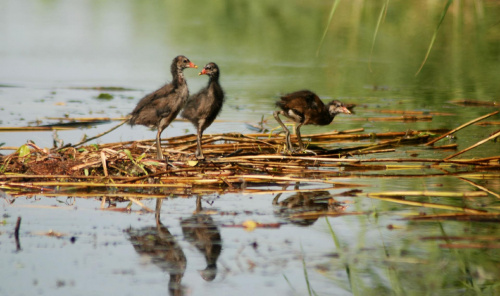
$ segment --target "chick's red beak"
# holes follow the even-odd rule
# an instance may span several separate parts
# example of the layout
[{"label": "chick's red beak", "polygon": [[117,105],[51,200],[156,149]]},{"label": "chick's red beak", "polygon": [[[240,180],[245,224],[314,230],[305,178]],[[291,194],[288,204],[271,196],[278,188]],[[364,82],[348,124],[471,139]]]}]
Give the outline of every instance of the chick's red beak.
[{"label": "chick's red beak", "polygon": [[204,67],[202,70],[198,75],[203,75],[207,74],[206,70]]},{"label": "chick's red beak", "polygon": [[189,67],[193,68],[197,68],[199,67],[194,64],[195,63],[190,62],[189,65]]}]

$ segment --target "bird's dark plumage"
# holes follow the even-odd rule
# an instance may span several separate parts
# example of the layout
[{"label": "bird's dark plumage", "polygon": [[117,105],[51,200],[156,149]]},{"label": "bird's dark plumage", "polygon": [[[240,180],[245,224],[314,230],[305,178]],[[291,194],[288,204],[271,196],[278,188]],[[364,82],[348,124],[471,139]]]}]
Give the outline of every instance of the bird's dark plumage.
[{"label": "bird's dark plumage", "polygon": [[204,158],[201,146],[201,140],[204,130],[211,125],[222,109],[224,98],[224,93],[219,83],[220,70],[215,63],[208,63],[198,75],[209,75],[209,81],[207,86],[189,98],[183,111],[182,116],[190,121],[197,129],[197,147],[196,154],[197,158],[202,159]]},{"label": "bird's dark plumage", "polygon": [[340,113],[350,114],[350,112],[343,103],[334,100],[325,105],[316,94],[308,90],[303,90],[291,93],[290,93],[281,97],[279,102],[278,100],[275,105],[281,109],[281,111],[275,111],[274,116],[286,133],[287,146],[290,151],[292,150],[292,146],[290,138],[290,133],[279,117],[280,114],[296,122],[297,124],[295,130],[298,140],[300,149],[303,150],[303,145],[300,134],[300,127],[303,125],[313,124],[314,125],[327,125],[331,123],[336,115]]},{"label": "bird's dark plumage", "polygon": [[189,59],[181,55],[173,59],[171,66],[171,71],[173,78],[172,82],[166,84],[159,89],[141,99],[131,114],[130,123],[132,125],[138,124],[148,126],[157,127],[157,133],[156,142],[157,148],[157,155],[159,159],[163,158],[161,151],[161,143],[160,136],[162,132],[175,118],[184,105],[189,95],[188,87],[183,74],[184,68],[198,68]]}]

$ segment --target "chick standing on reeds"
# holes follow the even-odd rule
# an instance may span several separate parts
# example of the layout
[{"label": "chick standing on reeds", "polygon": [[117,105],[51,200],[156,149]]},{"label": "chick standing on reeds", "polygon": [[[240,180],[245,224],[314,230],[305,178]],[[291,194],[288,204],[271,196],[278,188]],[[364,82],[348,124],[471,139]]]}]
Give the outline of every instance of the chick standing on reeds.
[{"label": "chick standing on reeds", "polygon": [[295,130],[299,145],[300,151],[304,150],[304,146],[301,138],[300,129],[301,126],[310,124],[317,125],[327,125],[331,123],[336,115],[340,113],[350,114],[351,113],[343,103],[334,100],[325,105],[316,94],[308,90],[303,90],[284,95],[276,102],[276,106],[280,107],[282,111],[275,111],[273,115],[286,133],[286,143],[288,151],[292,151],[292,145],[289,131],[278,116],[281,114],[297,123]]},{"label": "chick standing on reeds", "polygon": [[189,98],[183,111],[182,116],[190,121],[197,129],[197,144],[196,157],[199,159],[204,159],[201,144],[202,136],[205,129],[213,122],[220,112],[222,108],[224,100],[224,93],[219,83],[220,71],[218,67],[215,63],[208,63],[198,75],[209,75],[209,81],[207,86]]},{"label": "chick standing on reeds", "polygon": [[184,105],[189,95],[188,87],[183,74],[184,68],[197,68],[197,66],[184,56],[180,55],[173,59],[171,66],[171,71],[173,78],[172,82],[165,85],[159,89],[141,99],[131,114],[129,123],[132,125],[139,124],[148,126],[152,126],[157,128],[156,142],[158,159],[163,159],[163,155],[161,149],[161,141],[160,136],[162,132],[176,117]]}]

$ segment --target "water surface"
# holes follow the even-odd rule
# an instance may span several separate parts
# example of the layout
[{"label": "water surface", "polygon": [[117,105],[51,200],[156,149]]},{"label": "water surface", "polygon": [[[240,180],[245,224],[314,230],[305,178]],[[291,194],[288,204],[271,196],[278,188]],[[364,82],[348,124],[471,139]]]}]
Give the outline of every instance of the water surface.
[{"label": "water surface", "polygon": [[[257,124],[264,116],[268,128],[278,127],[271,115],[278,95],[301,89],[312,89],[326,101],[334,99],[357,104],[355,116],[338,116],[330,127],[303,127],[302,134],[361,128],[367,133],[452,128],[496,109],[485,106],[462,106],[451,102],[458,99],[498,102],[500,69],[500,6],[494,1],[453,1],[440,28],[430,56],[419,75],[415,75],[422,62],[446,2],[391,1],[373,44],[376,23],[385,2],[341,1],[328,28],[328,17],[333,1],[149,1],[7,1],[0,3],[0,125],[9,128],[58,122],[50,117],[120,117],[128,115],[140,98],[170,80],[169,66],[173,56],[184,54],[200,67],[212,60],[220,66],[227,99],[219,119],[205,133],[251,132],[245,123]],[[498,291],[500,255],[497,248],[446,248],[446,239],[424,239],[445,236],[473,237],[470,241],[498,245],[499,231],[496,222],[409,222],[401,218],[421,211],[431,215],[434,210],[365,198],[341,197],[337,199],[347,210],[366,214],[320,219],[307,227],[291,223],[272,202],[276,194],[219,193],[203,196],[203,209],[213,210],[212,221],[220,233],[223,247],[217,260],[216,278],[206,282],[199,271],[207,267],[205,257],[182,232],[182,221],[194,215],[196,197],[172,196],[161,207],[161,222],[171,235],[160,232],[166,241],[174,241],[187,259],[180,287],[187,295],[307,295],[305,269],[310,285],[318,295],[423,295],[495,295]],[[100,198],[52,197],[42,194],[18,196],[11,205],[9,195],[2,198],[4,226],[0,226],[1,295],[75,295],[134,294],[167,295],[171,266],[137,250],[129,234],[158,229],[154,214],[100,211]],[[478,189],[452,176],[420,178],[385,178],[394,172],[389,171],[376,178],[339,177],[337,181],[368,185],[362,192],[409,190],[473,191]],[[0,143],[16,148],[31,140],[41,147],[53,147],[52,132],[3,132]],[[140,126],[124,126],[96,141],[102,143],[154,138],[155,132]],[[391,116],[385,110],[437,112],[449,115],[434,115],[432,121],[384,122],[366,119]],[[454,140],[461,150],[497,131],[497,126],[471,126],[457,134]],[[490,195],[480,199],[417,198],[426,202],[439,202],[457,206],[498,208],[498,199]],[[58,137],[68,144],[111,128],[116,122],[58,133]],[[376,157],[406,157],[418,151],[419,157],[444,158],[450,151],[424,150],[419,146],[408,146]],[[263,223],[285,223],[279,228],[248,231],[227,226],[253,220]],[[463,158],[498,156],[499,144],[492,141],[468,153]],[[190,123],[178,121],[164,131],[165,138],[195,132]],[[197,70],[185,70],[192,94],[207,83],[206,77],[197,75]],[[12,232],[18,215],[22,217],[21,250],[17,251]],[[498,194],[500,185],[496,179],[477,179],[477,183]],[[61,238],[38,235],[51,229],[66,235]],[[113,94],[113,100],[96,99],[102,92]],[[96,87],[119,87],[127,90],[103,91]],[[410,170],[408,174],[437,173],[431,169],[423,171]],[[156,200],[142,200],[149,207],[154,209]],[[301,188],[322,189],[313,184],[301,184]],[[334,195],[346,190],[338,188],[327,192]],[[326,27],[324,43],[319,44]],[[487,120],[499,121],[498,115]],[[281,200],[294,194],[285,193]]]}]

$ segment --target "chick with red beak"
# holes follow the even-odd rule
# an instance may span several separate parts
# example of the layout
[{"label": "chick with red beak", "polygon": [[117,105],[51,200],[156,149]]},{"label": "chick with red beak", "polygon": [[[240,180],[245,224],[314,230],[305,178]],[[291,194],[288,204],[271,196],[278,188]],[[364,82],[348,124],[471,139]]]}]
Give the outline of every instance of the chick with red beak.
[{"label": "chick with red beak", "polygon": [[163,159],[163,155],[161,149],[161,141],[160,136],[163,131],[179,113],[189,97],[188,87],[184,77],[183,70],[187,68],[197,68],[197,66],[186,57],[181,54],[173,59],[170,70],[173,78],[172,82],[166,84],[157,90],[143,97],[132,112],[129,122],[132,125],[138,124],[157,128],[156,142],[157,156],[158,159]]},{"label": "chick with red beak", "polygon": [[222,108],[224,100],[224,93],[222,88],[219,83],[220,71],[216,63],[207,63],[198,75],[208,75],[209,77],[208,85],[189,98],[183,111],[182,116],[190,121],[197,128],[197,142],[196,157],[199,159],[204,159],[201,143],[204,130],[211,125],[220,112]]}]

